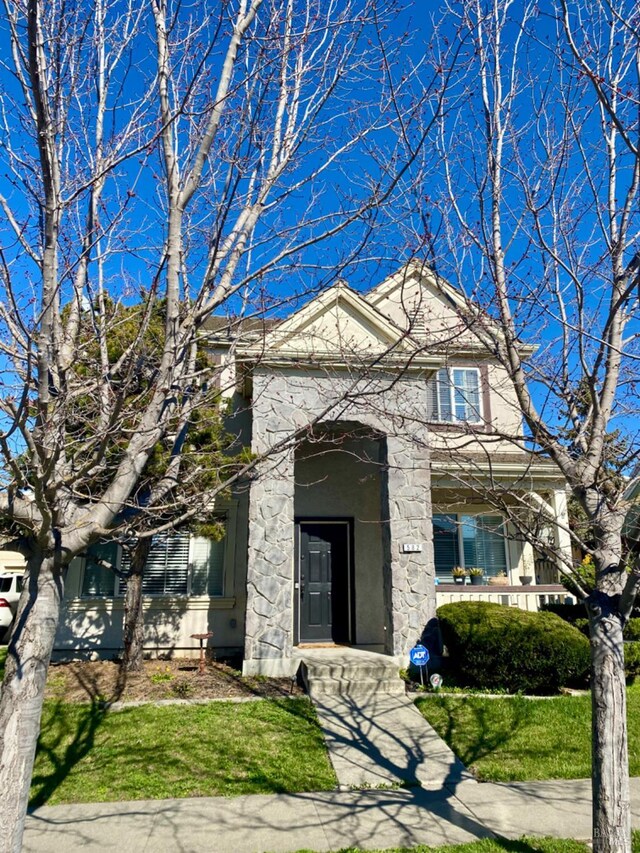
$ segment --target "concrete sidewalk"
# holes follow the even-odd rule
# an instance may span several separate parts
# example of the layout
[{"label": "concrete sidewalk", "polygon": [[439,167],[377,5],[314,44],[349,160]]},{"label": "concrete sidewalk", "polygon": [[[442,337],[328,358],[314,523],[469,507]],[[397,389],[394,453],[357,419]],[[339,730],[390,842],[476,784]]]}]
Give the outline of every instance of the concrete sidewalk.
[{"label": "concrete sidewalk", "polygon": [[[499,784],[465,781],[435,791],[418,788],[218,798],[134,802],[42,807],[28,817],[23,850],[27,853],[73,853],[77,851],[117,850],[121,853],[185,851],[192,853],[257,853],[262,850],[283,853],[300,850],[329,851],[351,846],[372,849],[422,844],[435,845],[460,843],[497,834],[513,839],[528,834],[587,839],[590,834],[590,780]],[[633,826],[640,829],[640,779],[631,780]]]}]

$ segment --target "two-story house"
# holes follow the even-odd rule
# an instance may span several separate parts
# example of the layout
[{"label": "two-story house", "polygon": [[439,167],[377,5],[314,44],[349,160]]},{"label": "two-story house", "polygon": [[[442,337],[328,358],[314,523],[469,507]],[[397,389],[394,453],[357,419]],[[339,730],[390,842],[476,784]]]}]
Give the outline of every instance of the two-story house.
[{"label": "two-story house", "polygon": [[[231,402],[231,427],[260,460],[254,477],[220,507],[227,533],[219,543],[182,534],[156,539],[145,577],[146,646],[154,652],[193,650],[192,632],[213,631],[212,647],[243,649],[245,673],[290,674],[296,666],[296,648],[316,644],[343,644],[404,658],[408,649],[433,626],[437,601],[472,594],[511,604],[535,606],[541,592],[556,592],[556,587],[536,586],[536,554],[486,498],[487,488],[526,495],[555,519],[549,529],[559,548],[570,549],[564,484],[552,465],[534,459],[509,438],[522,436],[519,412],[507,374],[455,310],[460,294],[419,264],[411,263],[364,295],[339,282],[283,321],[232,323],[216,317],[209,322],[208,345],[219,363],[221,393]],[[120,648],[123,604],[117,580],[87,557],[74,563],[69,572],[65,608],[56,644],[58,653],[76,649],[115,652]],[[451,584],[453,567],[483,569],[482,585],[460,589]],[[505,574],[505,587],[490,586],[489,578]],[[533,577],[532,587],[518,587],[519,576]]]}]

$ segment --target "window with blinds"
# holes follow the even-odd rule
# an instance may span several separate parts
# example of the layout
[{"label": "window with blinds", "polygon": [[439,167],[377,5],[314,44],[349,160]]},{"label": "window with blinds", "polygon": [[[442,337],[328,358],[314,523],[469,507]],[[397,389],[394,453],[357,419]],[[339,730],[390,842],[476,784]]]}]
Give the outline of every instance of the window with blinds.
[{"label": "window with blinds", "polygon": [[96,561],[101,560],[118,568],[119,549],[117,544],[112,542],[103,542],[92,545],[88,551],[83,574],[83,579],[81,592],[82,596],[91,597],[110,597],[114,595],[116,583],[116,575],[111,569]]},{"label": "window with blinds", "polygon": [[507,545],[504,519],[498,515],[473,515],[433,514],[433,525],[434,556],[436,575],[443,580],[451,580],[451,572],[454,565],[466,568],[478,567],[483,569],[486,576],[495,576],[507,571]]},{"label": "window with blinds", "polygon": [[433,533],[434,555],[436,570],[438,574],[450,575],[453,568],[460,565],[459,546],[459,537],[457,519],[455,515],[433,515]]},{"label": "window with blinds", "polygon": [[[143,596],[222,596],[224,592],[224,564],[225,538],[217,541],[184,533],[174,533],[154,536],[143,574]],[[126,579],[117,580],[114,573],[95,562],[96,557],[106,560],[126,573],[130,565],[130,551],[113,543],[97,543],[88,550],[83,576],[82,596],[111,596],[125,593]]]},{"label": "window with blinds", "polygon": [[195,596],[222,596],[224,592],[224,557],[225,543],[224,539],[217,541],[201,537],[193,537],[191,541],[191,563],[192,569],[191,594]]},{"label": "window with blinds", "polygon": [[[187,595],[189,591],[189,571],[190,537],[189,533],[175,534],[154,535],[150,552],[146,562],[143,577],[142,591],[144,596],[166,596]],[[123,569],[128,569],[126,557],[123,561]]]},{"label": "window with blinds", "polygon": [[441,368],[428,384],[428,415],[431,420],[447,423],[478,423],[482,421],[481,410],[481,395],[479,370],[475,368],[454,368]]}]

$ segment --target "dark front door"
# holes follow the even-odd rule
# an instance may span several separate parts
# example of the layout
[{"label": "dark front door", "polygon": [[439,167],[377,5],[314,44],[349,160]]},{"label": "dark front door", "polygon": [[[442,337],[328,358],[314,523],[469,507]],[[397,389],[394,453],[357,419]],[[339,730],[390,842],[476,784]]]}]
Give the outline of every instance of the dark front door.
[{"label": "dark front door", "polygon": [[298,602],[299,642],[328,642],[345,643],[350,641],[350,579],[349,522],[299,522],[298,575]]}]

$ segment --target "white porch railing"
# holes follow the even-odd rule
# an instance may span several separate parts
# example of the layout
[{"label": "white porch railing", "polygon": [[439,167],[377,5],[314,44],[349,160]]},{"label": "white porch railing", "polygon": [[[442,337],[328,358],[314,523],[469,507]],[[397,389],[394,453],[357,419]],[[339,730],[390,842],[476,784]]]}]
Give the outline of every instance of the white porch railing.
[{"label": "white porch railing", "polygon": [[438,607],[444,604],[466,600],[480,600],[519,608],[523,610],[536,611],[540,609],[541,604],[550,602],[563,603],[569,595],[564,587],[559,584],[531,585],[527,586],[515,585],[461,585],[448,583],[436,585],[436,603]]}]

